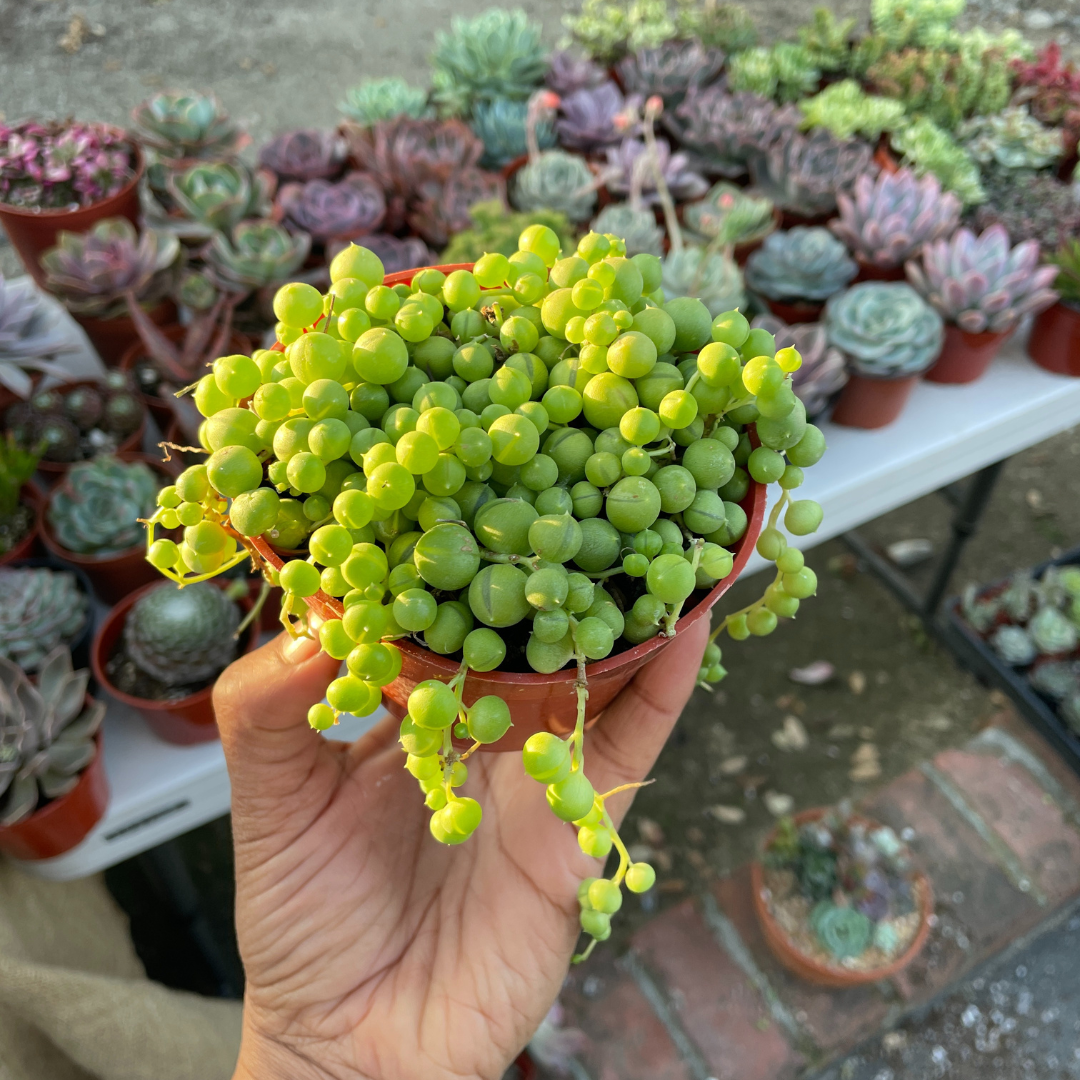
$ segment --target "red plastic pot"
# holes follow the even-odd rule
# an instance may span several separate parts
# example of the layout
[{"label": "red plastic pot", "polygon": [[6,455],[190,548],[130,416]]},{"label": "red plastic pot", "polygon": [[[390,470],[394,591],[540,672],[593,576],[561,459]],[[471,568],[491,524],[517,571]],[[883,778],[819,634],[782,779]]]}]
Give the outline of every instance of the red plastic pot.
[{"label": "red plastic pot", "polygon": [[78,209],[40,209],[16,207],[0,202],[0,222],[28,272],[39,285],[44,285],[45,275],[40,265],[40,256],[56,245],[60,231],[86,232],[102,219],[120,216],[125,217],[138,227],[140,208],[138,187],[145,165],[143,154],[137,143],[129,142],[133,156],[134,174],[131,180],[112,196]]},{"label": "red plastic pot", "polygon": [[1055,373],[1080,378],[1080,309],[1064,302],[1059,302],[1039,314],[1034,320],[1027,347],[1030,356],[1040,367]]},{"label": "red plastic pot", "polygon": [[100,729],[95,737],[97,753],[81,774],[75,787],[65,795],[51,801],[22,821],[7,827],[0,827],[0,851],[15,859],[34,861],[56,857],[70,850],[80,843],[103,816],[109,800],[109,787],[104,766],[102,733]]},{"label": "red plastic pot", "polygon": [[824,310],[824,303],[815,303],[804,301],[794,301],[790,302],[765,298],[772,313],[789,325],[818,322]]},{"label": "red plastic pot", "polygon": [[[124,551],[110,555],[89,555],[72,552],[62,546],[56,538],[48,519],[47,512],[50,500],[44,499],[38,509],[38,531],[45,546],[55,557],[82,569],[91,580],[96,594],[104,602],[113,604],[142,586],[160,579],[160,573],[145,560],[145,545],[141,542]],[[176,462],[166,464],[148,455],[135,452],[125,452],[115,455],[123,461],[142,461],[160,474],[164,484],[172,483],[179,471],[169,467]]]},{"label": "red plastic pot", "polygon": [[[123,692],[112,683],[106,671],[106,666],[121,638],[126,620],[134,604],[164,580],[156,570],[156,580],[125,597],[110,610],[96,634],[91,646],[91,668],[100,686],[116,699],[138,711],[153,731],[166,742],[178,745],[188,745],[215,740],[219,736],[212,701],[213,683],[186,697],[167,701],[144,699]],[[258,619],[247,630],[241,653],[251,652],[258,647],[259,632]],[[250,597],[242,597],[236,602],[245,613],[253,607]],[[231,581],[215,581],[216,585],[224,590]]]},{"label": "red plastic pot", "polygon": [[854,279],[852,284],[868,281],[906,281],[906,276],[904,265],[892,267],[879,266],[866,261],[862,256],[855,254],[854,258],[859,268],[858,274]]},{"label": "red plastic pot", "polygon": [[0,566],[34,556],[40,548],[40,536],[38,524],[40,510],[45,498],[35,484],[30,482],[23,485],[20,491],[20,501],[29,507],[33,512],[33,522],[28,533],[5,554],[0,555]]},{"label": "red plastic pot", "polygon": [[840,395],[831,417],[834,422],[843,426],[871,429],[881,428],[895,421],[902,411],[919,377],[914,375],[891,379],[881,378],[872,378],[852,372]]},{"label": "red plastic pot", "polygon": [[975,381],[984,374],[1011,331],[999,333],[969,333],[952,324],[946,324],[942,350],[934,364],[923,376],[927,381],[946,384],[967,384]]},{"label": "red plastic pot", "polygon": [[[776,920],[771,910],[761,862],[756,860],[751,863],[751,883],[753,904],[763,936],[777,960],[791,972],[814,985],[842,989],[868,984],[893,977],[909,965],[922,950],[929,934],[931,917],[934,912],[933,892],[928,878],[919,871],[914,876],[914,887],[920,913],[919,927],[907,949],[887,965],[863,971],[850,970],[840,965],[824,963],[801,952]],[[826,814],[826,808],[816,808],[793,815],[797,825],[816,820]],[[767,850],[777,835],[775,828],[766,841],[763,850]],[[861,818],[865,824],[877,824]]]},{"label": "red plastic pot", "polygon": [[[90,316],[72,315],[83,328],[105,366],[117,366],[121,357],[133,344],[141,340],[130,316],[123,314],[107,320]],[[162,327],[176,322],[177,308],[173,301],[165,299],[146,312],[152,322]]]}]

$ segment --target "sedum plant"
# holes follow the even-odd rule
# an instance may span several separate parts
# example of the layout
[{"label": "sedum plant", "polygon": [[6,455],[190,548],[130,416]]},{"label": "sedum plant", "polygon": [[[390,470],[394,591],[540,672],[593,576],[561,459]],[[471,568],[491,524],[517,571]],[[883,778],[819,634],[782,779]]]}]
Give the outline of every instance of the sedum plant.
[{"label": "sedum plant", "polygon": [[727,72],[728,87],[735,92],[746,91],[784,102],[794,102],[808,95],[819,84],[821,72],[815,65],[809,51],[801,45],[789,42],[780,42],[770,47],[755,47],[736,54],[729,60]]},{"label": "sedum plant", "polygon": [[159,161],[174,167],[193,160],[216,162],[233,160],[248,140],[230,120],[227,112],[217,98],[210,94],[163,91],[140,103],[132,112],[135,132],[141,143],[153,151]]},{"label": "sedum plant", "polygon": [[829,86],[815,96],[798,102],[804,118],[801,127],[806,128],[824,127],[839,139],[850,139],[857,134],[874,141],[884,132],[894,129],[905,115],[904,104],[887,98],[866,94],[854,79],[846,79]]},{"label": "sedum plant", "polygon": [[713,241],[722,247],[751,243],[762,239],[775,229],[774,206],[768,198],[756,195],[727,182],[720,182],[712,187],[704,199],[683,206],[683,223],[690,234],[706,243]]},{"label": "sedum plant", "polygon": [[583,159],[560,150],[545,150],[526,164],[513,176],[510,191],[511,201],[516,208],[526,212],[543,208],[560,211],[572,222],[585,222],[592,216],[596,201],[596,188],[594,176]]},{"label": "sedum plant", "polygon": [[618,77],[626,92],[646,98],[657,94],[667,108],[675,108],[692,89],[706,86],[717,78],[724,64],[725,54],[717,49],[707,48],[696,40],[686,41],[670,41],[654,48],[641,49],[623,58],[616,66]]},{"label": "sedum plant", "polygon": [[518,238],[524,229],[534,224],[550,229],[558,236],[562,247],[568,251],[572,243],[573,230],[564,213],[548,209],[537,209],[530,211],[510,211],[500,199],[477,202],[469,208],[469,227],[454,234],[442,255],[442,261],[448,263],[475,262],[486,253],[499,253],[508,257],[517,251]]},{"label": "sedum plant", "polygon": [[80,588],[74,575],[70,572],[40,567],[0,568],[0,659],[12,662],[26,673],[36,670],[53,650],[74,640],[82,631],[88,620],[89,598]]},{"label": "sedum plant", "polygon": [[242,221],[228,232],[216,232],[201,255],[214,284],[226,291],[248,293],[253,290],[282,283],[297,271],[306,259],[311,245],[311,238],[306,232],[291,233],[277,223],[268,220]]},{"label": "sedum plant", "polygon": [[209,239],[215,232],[228,230],[244,219],[266,217],[269,210],[268,187],[265,177],[244,165],[225,162],[198,163],[185,171],[170,173],[166,180],[166,189],[180,215],[155,216],[155,224],[185,239]]},{"label": "sedum plant", "polygon": [[105,703],[86,699],[90,670],[72,671],[70,652],[63,646],[54,649],[44,660],[35,685],[13,661],[0,657],[0,827],[9,827],[29,818],[36,810],[71,791],[78,782],[80,773],[93,761],[99,750],[94,738],[105,715]]},{"label": "sedum plant", "polygon": [[49,314],[30,276],[8,281],[0,272],[0,385],[23,400],[31,395],[34,383],[29,371],[66,377],[65,368],[48,360],[58,353],[70,351],[75,347],[61,325]]},{"label": "sedum plant", "polygon": [[846,71],[851,61],[851,43],[857,20],[853,17],[839,20],[828,7],[816,7],[810,22],[799,28],[798,35],[800,43],[807,53],[812,64],[823,72],[834,73]]},{"label": "sedum plant", "polygon": [[287,183],[280,190],[277,201],[284,223],[294,232],[308,235],[315,241],[323,244],[335,238],[352,239],[378,230],[386,215],[386,202],[383,190],[373,177],[363,172],[351,172],[337,183],[318,178],[304,183]]},{"label": "sedum plant", "polygon": [[392,120],[402,116],[417,119],[428,119],[432,113],[428,101],[428,91],[411,86],[398,76],[379,79],[368,79],[349,89],[343,102],[338,105],[339,110],[350,120],[367,127],[378,122]]},{"label": "sedum plant", "polygon": [[940,182],[931,173],[919,179],[910,170],[902,169],[894,173],[882,172],[876,178],[867,173],[857,178],[851,196],[841,193],[838,197],[839,218],[828,225],[846,245],[848,250],[870,265],[885,268],[898,267],[918,253],[926,242],[950,236],[960,223],[961,201],[951,192],[942,192]]},{"label": "sedum plant", "polygon": [[752,327],[762,329],[773,335],[777,348],[791,347],[798,351],[804,363],[793,375],[793,390],[805,407],[808,417],[812,420],[824,413],[848,379],[844,355],[837,347],[829,344],[826,328],[823,323],[803,323],[788,325],[772,314],[759,316],[753,320]]},{"label": "sedum plant", "polygon": [[957,138],[974,160],[983,165],[993,164],[1008,169],[1038,170],[1052,165],[1063,153],[1062,133],[1060,129],[1043,127],[1023,106],[1012,106],[996,114],[975,117],[961,125],[957,132]]},{"label": "sedum plant", "polygon": [[931,366],[940,354],[944,332],[941,316],[904,282],[872,282],[858,284],[830,298],[826,306],[825,321],[829,342],[844,351],[857,374],[874,378],[900,378],[919,374]]},{"label": "sedum plant", "polygon": [[659,256],[663,253],[664,230],[657,224],[654,212],[644,207],[635,208],[628,203],[611,203],[604,207],[592,222],[590,227],[592,231],[602,234],[610,234],[622,238],[629,258],[639,254]]},{"label": "sedum plant", "polygon": [[901,162],[921,177],[929,173],[936,175],[944,188],[955,193],[967,207],[985,202],[986,194],[982,187],[979,169],[969,154],[945,131],[927,117],[921,116],[893,131],[890,141],[893,148],[901,158]]},{"label": "sedum plant", "polygon": [[676,26],[669,13],[666,0],[583,0],[578,15],[568,14],[563,16],[563,24],[575,43],[597,62],[610,63],[618,59],[627,52],[657,47],[676,36]]},{"label": "sedum plant", "polygon": [[47,519],[58,543],[67,550],[82,555],[108,556],[125,551],[138,544],[142,529],[141,520],[153,514],[159,482],[153,471],[143,462],[125,462],[109,456],[102,456],[92,460],[74,464],[51,495],[47,510]]},{"label": "sedum plant", "polygon": [[942,239],[925,245],[921,259],[907,263],[908,277],[915,289],[949,322],[969,333],[1002,333],[1011,331],[1024,315],[1037,313],[1053,303],[1058,297],[1051,287],[1057,274],[1056,267],[1039,266],[1039,244],[1029,240],[1011,247],[1008,234],[1002,226],[991,226],[978,236],[962,227],[948,240]]},{"label": "sedum plant", "polygon": [[749,256],[746,266],[746,279],[751,289],[772,300],[818,302],[825,300],[841,290],[855,277],[858,268],[841,242],[824,227],[797,227],[790,230],[775,232],[765,238],[763,245]]},{"label": "sedum plant", "polygon": [[[314,729],[330,728],[341,712],[369,715],[401,668],[396,638],[462,662],[454,678],[422,680],[410,694],[400,736],[408,768],[420,783],[436,841],[462,844],[480,824],[482,807],[462,791],[474,751],[502,739],[513,719],[508,703],[491,694],[464,704],[466,674],[504,667],[550,674],[568,668],[567,703],[576,702],[576,727],[566,739],[541,731],[525,742],[523,768],[545,786],[555,815],[577,825],[580,848],[596,856],[618,850],[620,862],[611,878],[590,879],[581,892],[581,927],[595,940],[606,939],[623,887],[645,892],[656,877],[645,864],[633,863],[586,771],[584,731],[590,663],[661,634],[674,637],[682,608],[733,570],[732,546],[747,533],[745,502],[751,483],[785,482],[761,549],[781,561],[767,595],[720,623],[736,639],[768,633],[816,590],[816,579],[778,527],[803,536],[818,527],[821,508],[793,493],[825,449],[821,431],[807,424],[788,377],[801,362],[793,350],[778,352],[734,310],[712,318],[704,303],[684,296],[662,303],[660,259],[643,254],[629,260],[620,239],[592,233],[565,250],[552,229],[526,227],[512,257],[488,252],[468,271],[418,270],[407,289],[389,289],[374,254],[353,244],[333,258],[329,297],[303,282],[285,285],[275,297],[281,358],[276,363],[221,357],[194,390],[208,456],[160,492],[148,539],[148,560],[185,588],[253,557],[266,567],[264,541],[291,552],[275,575],[283,590],[283,620],[291,634],[312,636],[347,668],[308,713]],[[721,650],[714,642],[703,658],[702,679],[722,678]],[[317,329],[331,302],[341,304],[336,337]],[[751,451],[744,425],[754,417],[760,446]],[[294,377],[303,389],[298,408],[283,383]],[[681,369],[658,359],[668,351],[688,355]],[[190,521],[175,541],[155,533]]]},{"label": "sedum plant", "polygon": [[336,131],[299,129],[284,133],[263,146],[259,153],[259,165],[274,173],[280,183],[297,182],[304,183],[315,179],[332,180],[340,175],[345,164],[346,148],[344,141]]},{"label": "sedum plant", "polygon": [[595,86],[576,89],[561,98],[558,117],[555,122],[555,130],[559,144],[565,147],[587,153],[596,152],[620,141],[628,133],[623,122],[623,115],[628,105],[617,85],[609,80]]}]

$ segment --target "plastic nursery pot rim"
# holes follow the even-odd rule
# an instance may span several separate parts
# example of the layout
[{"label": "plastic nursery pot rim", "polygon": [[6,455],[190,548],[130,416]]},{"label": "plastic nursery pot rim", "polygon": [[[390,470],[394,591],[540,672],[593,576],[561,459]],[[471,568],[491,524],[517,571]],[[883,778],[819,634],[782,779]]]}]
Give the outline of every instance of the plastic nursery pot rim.
[{"label": "plastic nursery pot rim", "polygon": [[[764,871],[760,858],[755,858],[750,865],[752,898],[755,911],[767,941],[776,956],[790,970],[816,984],[840,988],[865,984],[893,977],[910,964],[924,947],[930,930],[930,919],[934,912],[933,890],[927,875],[919,870],[913,871],[911,878],[920,915],[919,926],[907,948],[886,965],[863,971],[855,971],[838,964],[826,964],[803,953],[778,923],[765,897]],[[831,807],[807,809],[792,816],[795,824],[800,825],[820,819]],[[766,852],[776,838],[778,827],[774,827],[762,845],[761,851]],[[854,818],[861,823],[875,825],[880,823],[857,813]]]},{"label": "plastic nursery pot rim", "polygon": [[1080,306],[1060,300],[1037,315],[1032,326],[1027,347],[1028,354],[1039,367],[1056,374],[1072,377],[1080,377]]}]

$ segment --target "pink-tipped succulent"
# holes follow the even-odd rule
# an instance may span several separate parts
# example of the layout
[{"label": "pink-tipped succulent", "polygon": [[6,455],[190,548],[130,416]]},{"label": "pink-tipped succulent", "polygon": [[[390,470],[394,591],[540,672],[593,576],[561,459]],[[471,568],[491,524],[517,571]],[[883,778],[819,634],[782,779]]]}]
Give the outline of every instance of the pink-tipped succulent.
[{"label": "pink-tipped succulent", "polygon": [[925,245],[920,260],[909,261],[906,265],[907,275],[914,288],[948,321],[969,333],[999,333],[1011,330],[1023,316],[1037,313],[1053,304],[1058,295],[1051,287],[1058,273],[1056,266],[1039,266],[1039,244],[1032,240],[1012,247],[1004,226],[993,225],[978,236],[962,227],[948,240],[942,239]]},{"label": "pink-tipped succulent", "polygon": [[353,239],[378,230],[386,215],[386,200],[380,185],[368,173],[352,172],[336,184],[318,178],[305,184],[289,183],[284,185],[278,196],[278,204],[287,225],[296,230],[308,233],[316,241],[324,242],[333,238]]},{"label": "pink-tipped succulent", "polygon": [[618,142],[626,135],[633,133],[620,129],[619,119],[628,105],[614,81],[606,81],[597,86],[577,89],[561,99],[560,115],[554,124],[558,140],[563,147],[586,152],[593,152]]},{"label": "pink-tipped succulent", "polygon": [[284,133],[262,147],[259,156],[260,165],[272,171],[281,183],[294,182],[305,183],[315,179],[332,180],[339,176],[344,166],[346,151],[345,141],[334,131],[300,129]]},{"label": "pink-tipped succulent", "polygon": [[[653,170],[650,166],[645,142],[632,138],[625,138],[620,145],[607,149],[607,164],[604,171],[605,182],[610,190],[622,196],[640,193],[644,202],[651,204],[660,202]],[[708,182],[691,168],[684,153],[672,153],[667,140],[656,139],[656,156],[659,169],[673,198],[681,202],[701,197],[708,189]]]}]

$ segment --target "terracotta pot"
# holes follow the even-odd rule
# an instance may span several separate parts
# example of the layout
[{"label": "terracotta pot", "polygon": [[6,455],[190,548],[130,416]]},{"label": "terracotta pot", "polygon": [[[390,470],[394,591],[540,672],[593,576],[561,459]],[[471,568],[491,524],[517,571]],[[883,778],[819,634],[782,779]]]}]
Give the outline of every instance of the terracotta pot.
[{"label": "terracotta pot", "polygon": [[853,372],[841,393],[832,415],[833,422],[845,426],[869,429],[881,428],[893,422],[901,413],[919,377],[914,375],[892,379],[867,377]]},{"label": "terracotta pot", "polygon": [[967,384],[975,381],[982,376],[1011,332],[995,333],[986,332],[977,334],[965,332],[953,324],[946,324],[942,350],[934,364],[923,376],[927,381],[946,384]]},{"label": "terracotta pot", "polygon": [[44,497],[39,488],[32,481],[23,485],[20,491],[20,502],[28,506],[33,511],[33,521],[27,534],[5,554],[0,554],[0,566],[29,558],[37,554],[41,547],[38,519]]},{"label": "terracotta pot", "polygon": [[854,258],[859,268],[858,273],[851,284],[867,281],[906,281],[906,275],[904,266],[888,267],[878,266],[868,262],[859,255],[855,253]]},{"label": "terracotta pot", "polygon": [[52,801],[15,825],[0,828],[0,852],[16,859],[34,861],[56,857],[70,850],[80,843],[103,816],[109,800],[109,787],[104,766],[102,733],[100,729],[95,737],[97,753],[81,774],[75,787],[65,795]]},{"label": "terracotta pot", "polygon": [[140,212],[138,185],[145,168],[144,156],[137,143],[129,142],[133,154],[134,176],[115,194],[85,207],[74,209],[40,209],[18,208],[0,202],[0,222],[28,272],[39,285],[44,285],[45,276],[39,261],[41,255],[57,244],[59,231],[86,232],[104,218],[123,216],[138,227]]},{"label": "terracotta pot", "polygon": [[[841,989],[872,983],[895,976],[914,960],[926,943],[934,910],[933,892],[928,878],[919,871],[914,876],[914,888],[920,913],[919,927],[907,949],[887,965],[864,971],[850,970],[838,965],[823,963],[801,952],[775,919],[769,906],[761,862],[756,860],[751,863],[751,885],[754,908],[764,937],[777,960],[792,973],[815,985]],[[824,816],[827,808],[817,808],[797,814],[793,818],[797,826]],[[768,849],[776,835],[775,828],[765,842],[764,850]]]},{"label": "terracotta pot", "polygon": [[[73,315],[77,322],[81,325],[104,364],[108,367],[116,366],[127,349],[140,340],[133,321],[127,314],[108,319],[102,319],[91,316]],[[174,323],[177,317],[177,310],[174,302],[166,299],[147,311],[149,317],[158,327]]]},{"label": "terracotta pot", "polygon": [[[117,700],[137,710],[156,734],[165,741],[177,745],[189,745],[218,739],[218,734],[212,701],[213,683],[186,697],[168,701],[144,699],[125,693],[113,685],[105,669],[120,639],[130,610],[139,599],[165,580],[155,571],[156,580],[125,597],[109,611],[94,637],[91,647],[91,668],[100,686]],[[240,653],[252,652],[259,645],[259,628],[257,619],[247,630]],[[237,603],[245,614],[253,606],[250,597],[241,597]],[[226,588],[232,581],[214,581],[219,588]]]},{"label": "terracotta pot", "polygon": [[1080,309],[1070,304],[1060,302],[1038,314],[1034,321],[1027,346],[1028,353],[1038,366],[1055,373],[1080,378]]},{"label": "terracotta pot", "polygon": [[[113,604],[142,586],[160,579],[160,573],[145,560],[146,548],[142,542],[124,551],[109,555],[89,555],[72,552],[62,546],[56,538],[48,519],[49,500],[43,500],[38,511],[38,530],[45,546],[57,559],[82,569],[92,582],[96,594],[104,603]],[[143,461],[160,474],[165,484],[172,482],[179,471],[170,468],[175,462],[168,465],[148,455],[135,452],[126,452],[115,455],[123,461]]]},{"label": "terracotta pot", "polygon": [[32,568],[42,568],[74,574],[80,589],[88,599],[87,617],[83,627],[75,637],[66,642],[71,653],[73,668],[77,670],[90,667],[90,642],[93,633],[94,623],[93,589],[88,576],[77,566],[66,564],[51,556],[47,556],[23,559],[7,564],[9,569]]},{"label": "terracotta pot", "polygon": [[765,298],[770,311],[776,316],[788,324],[812,323],[820,320],[826,304],[822,303],[803,301],[784,301]]},{"label": "terracotta pot", "polygon": [[883,135],[873,156],[874,163],[883,171],[892,174],[899,172],[900,166],[888,143],[888,135]]}]

